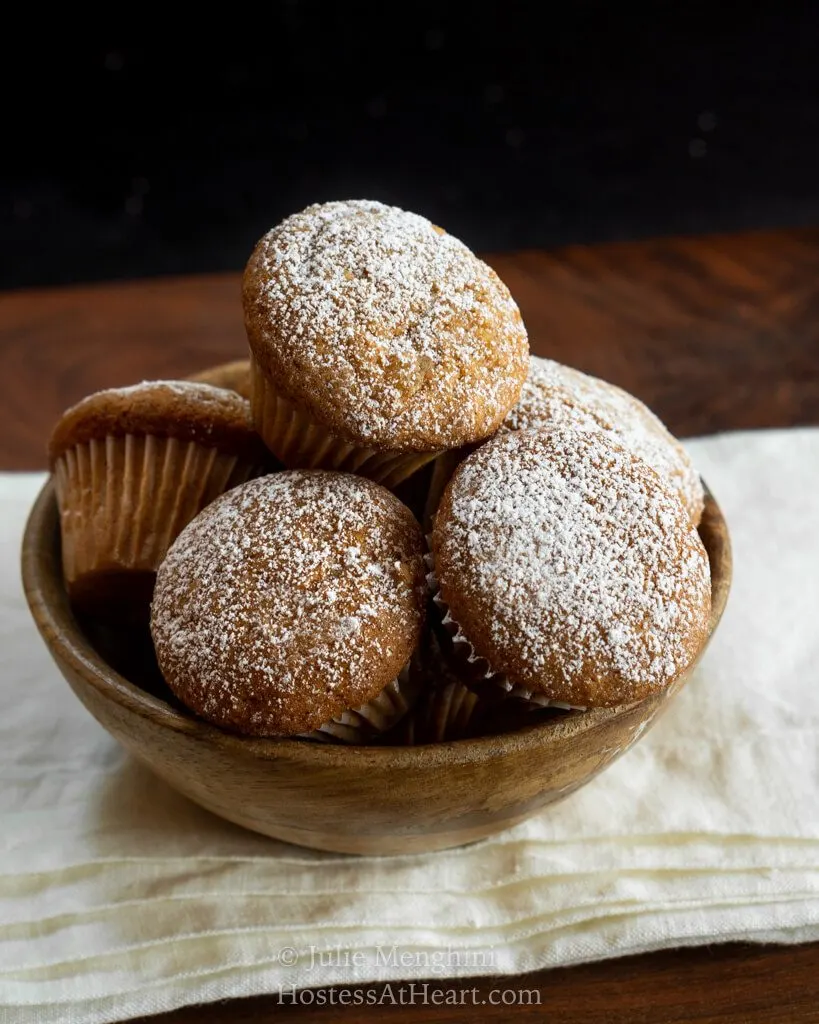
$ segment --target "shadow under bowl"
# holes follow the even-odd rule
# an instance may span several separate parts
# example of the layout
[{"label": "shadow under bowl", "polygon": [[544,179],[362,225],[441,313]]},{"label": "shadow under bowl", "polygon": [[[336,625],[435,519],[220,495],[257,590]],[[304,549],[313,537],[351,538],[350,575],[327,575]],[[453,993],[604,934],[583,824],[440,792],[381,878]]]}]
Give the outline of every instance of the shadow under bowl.
[{"label": "shadow under bowl", "polygon": [[[439,744],[410,747],[326,745],[288,739],[254,739],[231,735],[198,719],[162,698],[161,690],[140,688],[104,660],[72,612],[62,580],[58,515],[52,481],[45,484],[30,514],[22,546],[23,585],[34,620],[55,662],[76,695],[101,725],[139,760],[178,791],[219,816],[274,838],[319,850],[376,855],[434,851],[473,842],[510,827],[583,786],[627,750],[643,734],[686,681],[691,670],[664,691],[637,704],[619,708],[570,713],[507,733]],[[715,632],[727,600],[733,570],[727,525],[714,498],[708,491],[700,533],[711,564],[712,604],[709,637]]]}]

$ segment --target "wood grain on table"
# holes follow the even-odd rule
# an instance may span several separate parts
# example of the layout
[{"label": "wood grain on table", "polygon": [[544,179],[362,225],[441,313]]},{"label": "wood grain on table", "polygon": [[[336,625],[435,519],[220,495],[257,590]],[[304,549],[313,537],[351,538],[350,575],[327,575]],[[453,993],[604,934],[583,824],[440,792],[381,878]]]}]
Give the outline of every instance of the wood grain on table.
[{"label": "wood grain on table", "polygon": [[[534,350],[622,385],[650,404],[676,434],[687,435],[747,427],[779,426],[819,422],[819,230],[655,241],[489,256],[521,306]],[[45,291],[24,291],[0,295],[0,342],[4,430],[0,434],[0,463],[5,469],[43,466],[45,441],[53,421],[66,406],[93,390],[152,377],[175,377],[246,353],[241,312],[239,274],[221,274]]]},{"label": "wood grain on table", "polygon": [[[604,377],[631,390],[654,408],[674,432],[684,436],[731,429],[819,423],[819,228],[795,231],[652,241],[489,256],[521,306],[534,351]],[[0,469],[31,469],[45,466],[45,444],[53,422],[66,406],[95,389],[159,377],[175,377],[245,354],[238,274],[224,274],[0,295]],[[408,1022],[527,1019],[556,1024],[650,1024],[683,1021],[701,1024],[791,1024],[819,1020],[819,944],[791,947],[718,946],[661,953],[510,978],[442,983],[460,991],[476,987],[478,1001],[498,989],[537,989],[539,1006],[379,1006],[377,1013],[364,1007],[284,1005],[270,997],[186,1009],[151,1020],[168,1024],[249,1024],[269,1020],[283,1021],[400,1019]]]}]

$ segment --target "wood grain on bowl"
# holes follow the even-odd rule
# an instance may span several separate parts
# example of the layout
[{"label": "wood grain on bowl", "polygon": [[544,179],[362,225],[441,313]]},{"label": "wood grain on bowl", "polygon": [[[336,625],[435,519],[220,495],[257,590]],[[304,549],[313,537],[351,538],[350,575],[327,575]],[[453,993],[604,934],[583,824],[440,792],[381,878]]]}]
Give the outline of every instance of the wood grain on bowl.
[{"label": "wood grain on bowl", "polygon": [[[407,747],[340,747],[286,739],[257,740],[233,736],[197,719],[139,687],[103,660],[72,614],[61,577],[58,520],[52,483],[46,483],[31,513],[23,544],[23,580],[32,613],[53,658],[76,694],[98,721],[144,764],[178,790],[217,815],[264,834],[311,848],[357,854],[390,854],[436,850],[471,842],[509,827],[582,786],[636,742],[686,680],[687,675],[657,695],[628,707],[569,714],[508,733],[449,743]],[[709,495],[701,532],[712,565],[713,587],[710,633],[716,628],[725,605],[732,576],[728,531],[715,500]]]}]

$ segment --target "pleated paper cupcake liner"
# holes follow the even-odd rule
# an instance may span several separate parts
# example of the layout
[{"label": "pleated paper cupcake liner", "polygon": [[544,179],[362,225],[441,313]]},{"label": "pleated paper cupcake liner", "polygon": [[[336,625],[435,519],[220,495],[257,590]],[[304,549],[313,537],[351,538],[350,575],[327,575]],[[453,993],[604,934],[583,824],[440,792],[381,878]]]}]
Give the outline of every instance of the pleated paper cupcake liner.
[{"label": "pleated paper cupcake liner", "polygon": [[368,478],[389,488],[394,488],[439,455],[439,451],[425,452],[401,452],[356,446],[343,441],[278,392],[252,360],[252,393],[251,404],[255,426],[267,446],[288,468],[322,468],[354,473]]},{"label": "pleated paper cupcake liner", "polygon": [[429,532],[433,529],[434,518],[447,485],[449,481],[460,464],[475,447],[453,449],[443,452],[436,460],[432,468],[423,511],[422,524],[425,531]]},{"label": "pleated paper cupcake liner", "polygon": [[416,704],[400,725],[395,736],[395,742],[406,745],[437,743],[469,738],[482,734],[487,712],[491,712],[490,704],[480,699],[464,682],[446,657],[430,615],[417,659],[420,673],[422,689]]},{"label": "pleated paper cupcake liner", "polygon": [[235,456],[174,438],[128,435],[89,441],[66,450],[55,462],[55,480],[61,519],[63,572],[70,591],[82,579],[120,571],[154,573],[174,539],[198,512],[225,491],[253,477],[259,468]]},{"label": "pleated paper cupcake liner", "polygon": [[412,670],[412,663],[408,662],[396,679],[392,681],[372,700],[359,708],[348,710],[309,733],[303,734],[297,738],[328,742],[351,744],[365,744],[393,727],[409,712],[418,696],[420,683],[417,673]]},{"label": "pleated paper cupcake liner", "polygon": [[386,745],[414,746],[464,740],[516,730],[546,719],[566,714],[562,709],[537,707],[507,696],[505,692],[498,689],[494,693],[482,694],[475,691],[459,673],[460,664],[445,653],[446,642],[442,642],[435,628],[430,628],[419,649],[422,688],[414,707],[384,739]]},{"label": "pleated paper cupcake liner", "polygon": [[512,683],[504,674],[494,671],[488,661],[477,652],[460,625],[452,616],[449,607],[441,596],[439,583],[435,570],[435,563],[431,545],[431,538],[428,538],[430,552],[425,557],[428,572],[426,579],[435,605],[441,614],[441,624],[450,639],[453,654],[465,667],[468,677],[468,685],[482,697],[495,700],[515,700],[523,707],[529,707],[533,709],[552,708],[584,711],[585,707],[551,699],[540,693]]},{"label": "pleated paper cupcake liner", "polygon": [[[438,667],[439,677],[428,684],[419,697],[413,709],[401,722],[392,741],[397,744],[410,746],[446,742],[473,737],[481,733],[481,724],[485,708],[480,698],[461,681],[447,672],[441,661]],[[430,665],[430,675],[434,675],[435,667]]]}]

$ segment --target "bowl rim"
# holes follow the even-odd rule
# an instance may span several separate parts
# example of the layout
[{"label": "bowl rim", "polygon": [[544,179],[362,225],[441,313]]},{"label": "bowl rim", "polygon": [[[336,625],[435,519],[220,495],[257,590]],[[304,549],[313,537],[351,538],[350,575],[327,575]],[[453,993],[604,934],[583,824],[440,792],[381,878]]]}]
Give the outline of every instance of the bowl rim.
[{"label": "bowl rim", "polygon": [[[316,765],[350,767],[353,757],[360,767],[391,768],[431,767],[489,760],[542,747],[544,739],[555,740],[575,738],[631,711],[635,704],[576,712],[507,732],[480,737],[408,746],[367,746],[312,743],[285,737],[246,737],[230,733],[200,719],[185,714],[133,684],[102,659],[81,630],[71,610],[63,583],[59,550],[59,522],[53,478],[46,479],[29,514],[23,537],[21,564],[24,591],[36,625],[56,662],[65,661],[77,675],[97,690],[102,697],[156,725],[235,755],[267,760],[285,757]],[[705,484],[705,509],[699,529],[711,564],[712,602],[706,645],[719,624],[727,601],[732,577],[732,555],[727,523],[714,497]],[[658,701],[663,691],[638,703]]]}]

